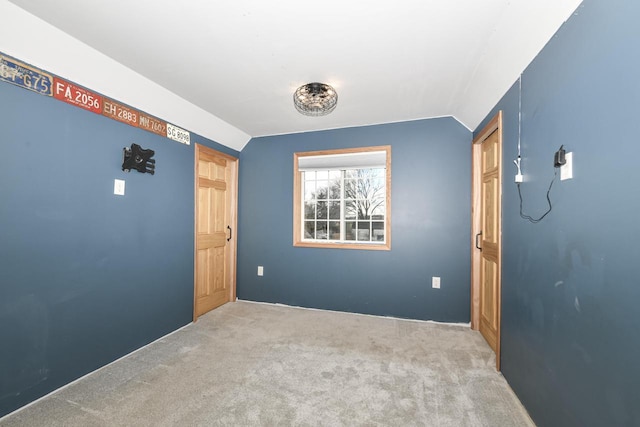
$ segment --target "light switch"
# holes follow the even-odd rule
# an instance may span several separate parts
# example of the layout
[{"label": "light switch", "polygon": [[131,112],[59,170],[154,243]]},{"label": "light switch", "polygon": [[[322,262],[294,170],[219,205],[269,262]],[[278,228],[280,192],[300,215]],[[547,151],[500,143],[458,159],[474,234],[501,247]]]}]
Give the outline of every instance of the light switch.
[{"label": "light switch", "polygon": [[257,275],[259,276],[263,276],[264,271],[263,266],[258,266],[257,271]]},{"label": "light switch", "polygon": [[125,193],[125,180],[115,179],[114,182],[114,194],[117,195],[124,195]]},{"label": "light switch", "polygon": [[436,276],[432,277],[432,288],[436,289],[440,289],[440,277],[434,277]]}]

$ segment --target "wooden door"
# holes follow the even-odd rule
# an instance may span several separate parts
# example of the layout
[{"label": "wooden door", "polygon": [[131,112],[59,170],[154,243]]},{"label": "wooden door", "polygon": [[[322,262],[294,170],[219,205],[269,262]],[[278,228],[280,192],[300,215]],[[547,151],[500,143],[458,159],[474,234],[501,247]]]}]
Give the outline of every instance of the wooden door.
[{"label": "wooden door", "polygon": [[501,281],[501,151],[501,117],[500,113],[474,141],[474,173],[475,177],[474,192],[480,193],[475,196],[477,217],[475,223],[474,248],[475,254],[474,271],[477,276],[477,288],[474,297],[476,304],[476,326],[496,354],[496,366],[499,371],[500,364]]},{"label": "wooden door", "polygon": [[235,300],[235,243],[237,184],[237,159],[203,146],[196,145],[196,237],[194,319],[203,314],[230,301]]}]

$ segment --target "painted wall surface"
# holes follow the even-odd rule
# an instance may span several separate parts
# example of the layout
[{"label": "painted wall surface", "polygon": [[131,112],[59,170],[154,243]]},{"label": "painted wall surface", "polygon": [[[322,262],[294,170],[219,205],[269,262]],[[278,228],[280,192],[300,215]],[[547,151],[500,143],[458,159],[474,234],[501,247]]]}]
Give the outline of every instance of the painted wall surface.
[{"label": "painted wall surface", "polygon": [[640,381],[640,318],[637,311],[640,298],[640,221],[640,198],[636,176],[640,154],[640,107],[640,58],[638,54],[640,3],[630,0],[604,1],[586,0],[523,74],[521,135],[524,182],[522,189],[525,213],[537,218],[546,210],[546,190],[554,174],[553,155],[562,143],[574,156],[574,179],[555,183],[551,192],[553,210],[541,223],[532,224],[520,218],[518,193],[513,180],[516,170],[512,162],[517,156],[519,87],[517,82],[488,116],[485,124],[499,108],[504,111],[504,144],[502,366],[502,372],[539,426],[640,426],[640,410],[638,388]]},{"label": "painted wall surface", "polygon": [[107,96],[170,122],[175,125],[217,141],[236,150],[241,149],[251,139],[249,135],[199,107],[188,102],[174,93],[141,75],[57,28],[45,22],[8,1],[1,1],[0,6],[0,16],[4,19],[0,29],[0,52],[16,57],[42,69],[55,71],[59,76]]},{"label": "painted wall surface", "polygon": [[[456,322],[469,322],[470,160],[471,133],[451,117],[401,123],[259,138],[252,139],[241,153],[240,157],[237,295],[241,299],[351,312]],[[375,145],[392,145],[392,251],[375,251],[340,249],[295,248],[292,243],[293,213],[293,153],[297,152]],[[431,276],[442,277],[442,289],[436,290],[431,288]],[[264,266],[264,276],[257,277],[258,265]]]},{"label": "painted wall surface", "polygon": [[[193,308],[194,152],[193,148],[0,81],[0,416],[9,412],[190,322]],[[123,147],[134,143],[155,150],[156,175],[121,171]],[[114,178],[126,179],[126,196],[114,196]],[[232,154],[239,154],[192,134],[192,139]]]}]

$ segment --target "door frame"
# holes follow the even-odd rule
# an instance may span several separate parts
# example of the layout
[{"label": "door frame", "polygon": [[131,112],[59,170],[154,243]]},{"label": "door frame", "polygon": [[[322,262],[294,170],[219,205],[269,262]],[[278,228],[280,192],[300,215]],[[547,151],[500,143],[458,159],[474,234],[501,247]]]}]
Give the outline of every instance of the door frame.
[{"label": "door frame", "polygon": [[236,299],[236,274],[237,252],[237,223],[238,201],[238,181],[239,159],[206,146],[202,145],[196,143],[194,153],[194,244],[193,251],[194,255],[193,311],[193,322],[196,322],[198,317],[196,313],[197,277],[197,252],[198,190],[199,168],[199,157],[201,152],[221,157],[227,160],[227,165],[230,169],[230,183],[228,183],[227,200],[227,204],[229,211],[229,226],[232,227],[231,235],[225,255],[226,261],[229,267],[229,293],[229,301],[233,303]]},{"label": "door frame", "polygon": [[503,114],[501,109],[472,141],[472,175],[471,246],[471,328],[479,331],[480,323],[480,281],[481,253],[476,247],[476,236],[481,230],[481,202],[482,178],[481,173],[482,150],[481,144],[492,134],[496,131],[498,132],[498,145],[500,166],[498,172],[499,178],[499,208],[500,212],[498,216],[498,277],[496,305],[497,313],[496,360],[496,370],[500,371],[501,327],[501,314],[502,310],[501,297],[502,249],[502,183],[503,167],[502,157],[503,151],[502,128]]}]

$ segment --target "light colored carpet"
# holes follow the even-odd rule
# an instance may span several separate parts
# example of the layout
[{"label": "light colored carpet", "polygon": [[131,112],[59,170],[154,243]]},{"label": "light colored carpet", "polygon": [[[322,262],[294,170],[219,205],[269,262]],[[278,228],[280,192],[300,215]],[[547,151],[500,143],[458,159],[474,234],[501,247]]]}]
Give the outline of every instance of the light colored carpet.
[{"label": "light colored carpet", "polygon": [[533,426],[532,422],[502,376],[494,370],[494,355],[478,333],[464,327],[242,302],[228,304],[202,317],[196,322],[0,421],[1,426],[317,426]]}]

